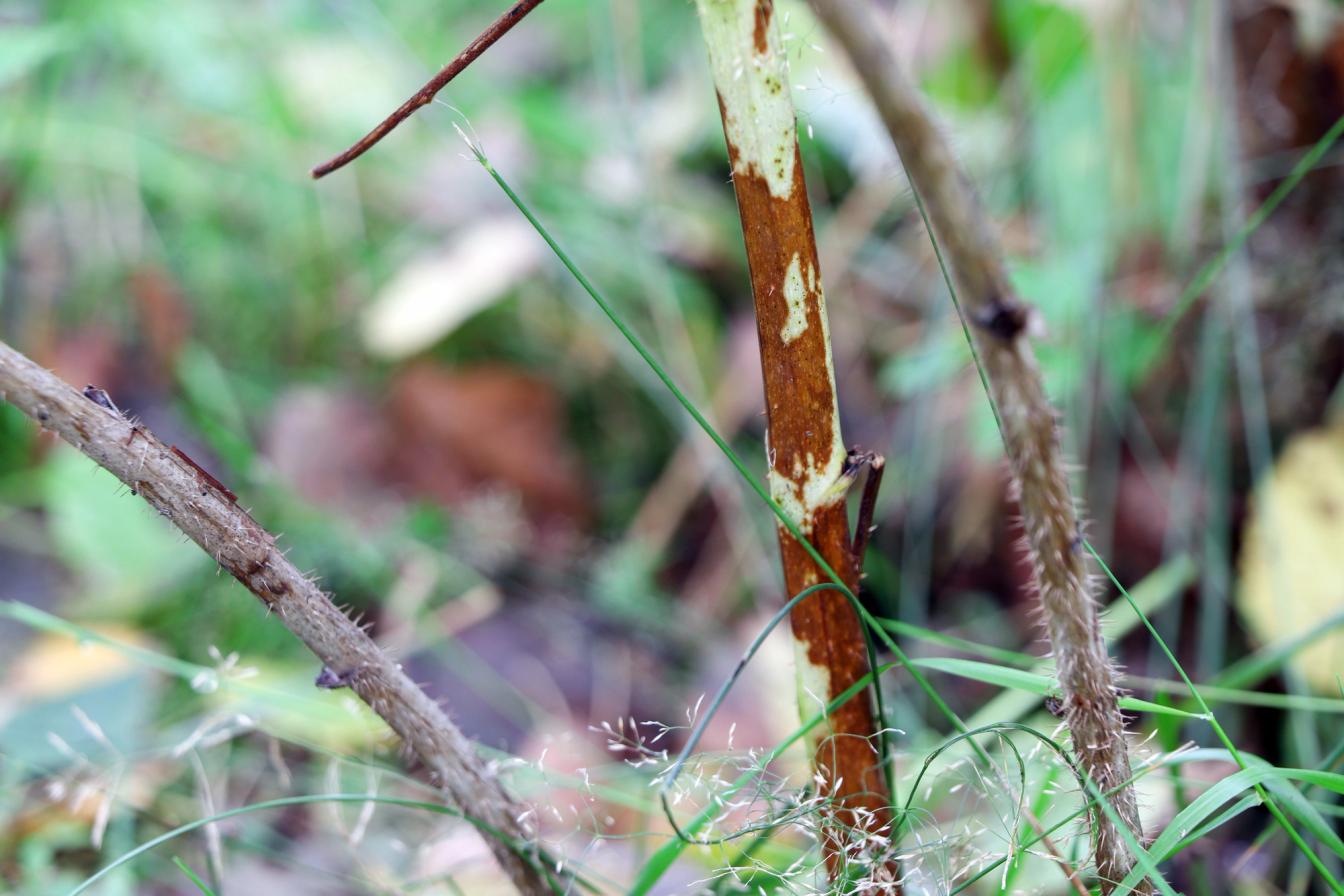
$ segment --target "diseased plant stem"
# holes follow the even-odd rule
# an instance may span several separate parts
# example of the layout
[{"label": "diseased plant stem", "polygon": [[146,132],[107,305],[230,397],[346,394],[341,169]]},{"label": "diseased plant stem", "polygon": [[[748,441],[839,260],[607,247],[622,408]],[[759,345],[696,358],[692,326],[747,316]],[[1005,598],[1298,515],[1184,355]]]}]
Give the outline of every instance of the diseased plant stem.
[{"label": "diseased plant stem", "polygon": [[[1079,523],[1061,449],[1056,415],[1048,400],[1026,331],[1031,311],[1012,293],[992,223],[913,86],[901,71],[871,12],[861,0],[810,0],[818,16],[845,51],[872,98],[898,152],[914,189],[923,197],[927,213],[960,288],[962,305],[987,376],[1019,497],[1027,540],[1065,699],[1065,716],[1080,763],[1103,793],[1130,779],[1130,763],[1111,662],[1100,630]],[[1092,812],[1092,822],[1097,868],[1103,893],[1109,893],[1135,864],[1125,838],[1100,810]],[[1126,786],[1111,799],[1117,815],[1140,843],[1142,834],[1133,788]],[[1151,892],[1147,880],[1139,892]]]},{"label": "diseased plant stem", "polygon": [[[771,0],[697,0],[731,163],[755,302],[768,421],[767,445],[770,493],[853,593],[858,591],[859,565],[851,546],[844,494],[854,474],[848,467],[838,416],[828,328],[817,253],[796,134],[795,116]],[[835,799],[826,824],[825,855],[831,876],[840,876],[850,858],[872,864],[870,881],[898,893],[897,868],[872,845],[890,833],[888,799],[877,738],[878,726],[869,693],[865,689],[828,716],[829,728],[813,739],[814,762],[823,793]],[[800,697],[805,716],[844,692],[869,671],[862,626],[843,593],[826,588],[799,603],[791,613]],[[787,529],[778,527],[786,592],[796,594],[828,578]]]},{"label": "diseased plant stem", "polygon": [[532,834],[520,820],[523,809],[474,751],[471,744],[437,704],[421,691],[331,599],[287,560],[273,537],[233,500],[232,494],[143,427],[90,399],[9,346],[0,341],[0,396],[109,471],[197,544],[249,590],[324,663],[342,685],[348,686],[390,726],[424,763],[453,804],[493,834],[486,836],[487,844],[517,889],[528,896],[554,892]]}]

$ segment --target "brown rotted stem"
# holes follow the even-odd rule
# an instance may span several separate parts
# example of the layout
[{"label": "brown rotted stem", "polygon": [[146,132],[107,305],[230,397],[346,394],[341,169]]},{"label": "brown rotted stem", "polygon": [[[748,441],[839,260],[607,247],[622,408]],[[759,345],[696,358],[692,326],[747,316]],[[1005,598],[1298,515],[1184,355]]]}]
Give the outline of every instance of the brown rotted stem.
[{"label": "brown rotted stem", "polygon": [[[757,323],[768,424],[767,448],[771,494],[852,594],[859,591],[859,573],[844,498],[858,471],[848,461],[841,433],[819,263],[787,77],[787,64],[770,0],[696,0],[716,88],[743,233]],[[828,716],[828,729],[811,744],[821,792],[833,800],[824,811],[824,855],[833,880],[853,873],[852,863],[861,863],[872,892],[899,893],[899,871],[882,837],[890,832],[889,801],[879,748],[878,723],[870,691],[864,689]],[[801,703],[808,714],[842,693],[870,672],[862,626],[845,594],[826,588],[797,604],[791,614]],[[831,578],[785,526],[778,527],[785,592],[795,594]]]}]

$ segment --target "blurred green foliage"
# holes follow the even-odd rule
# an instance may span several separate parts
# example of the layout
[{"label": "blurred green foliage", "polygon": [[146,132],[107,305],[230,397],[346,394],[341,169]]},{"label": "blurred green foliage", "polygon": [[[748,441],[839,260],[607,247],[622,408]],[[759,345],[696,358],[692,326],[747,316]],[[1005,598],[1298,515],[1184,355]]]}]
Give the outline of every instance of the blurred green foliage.
[{"label": "blurred green foliage", "polygon": [[[710,686],[696,665],[623,650],[653,641],[693,660],[735,661],[753,608],[778,606],[773,523],[728,477],[716,477],[660,552],[624,535],[690,430],[682,413],[550,258],[413,359],[377,358],[362,341],[363,315],[400,270],[511,208],[467,154],[453,124],[472,133],[702,409],[750,390],[733,444],[763,470],[758,387],[734,372],[730,334],[750,309],[745,261],[721,134],[690,3],[548,2],[397,133],[349,168],[314,184],[307,171],[366,132],[498,12],[467,1],[24,2],[5,6],[0,45],[0,339],[54,353],[71,334],[111,334],[128,392],[146,392],[154,426],[190,447],[291,550],[291,558],[357,611],[408,613],[384,621],[406,649],[432,655],[465,681],[449,702],[480,694],[547,728],[527,746],[549,748],[593,721],[555,709],[575,693],[601,709],[612,696],[684,695]],[[1215,374],[1138,404],[1155,365],[1192,366],[1185,346],[1147,355],[1170,295],[1221,236],[1209,210],[1224,201],[1218,134],[1228,125],[1209,75],[1210,5],[1166,19],[1149,7],[1109,29],[1087,5],[1043,0],[928,5],[928,21],[895,4],[926,90],[1005,233],[1013,282],[1046,324],[1037,353],[1075,455],[1086,461],[1093,544],[1114,542],[1131,456],[1155,493],[1167,488],[1165,448],[1203,469],[1205,456],[1184,445],[1184,406],[1221,408],[1226,384]],[[80,455],[45,443],[13,408],[0,403],[0,600],[19,592],[15,552],[51,573],[25,592],[82,625],[118,624],[146,636],[149,653],[195,666],[152,665],[143,653],[106,679],[0,716],[0,818],[19,818],[38,769],[79,766],[51,754],[48,731],[92,755],[100,771],[149,756],[142,811],[116,813],[101,853],[91,849],[85,819],[47,825],[39,836],[0,842],[0,870],[24,895],[60,891],[165,819],[204,815],[197,779],[175,750],[200,727],[244,714],[278,741],[223,738],[209,761],[238,803],[295,771],[294,790],[361,789],[373,778],[412,789],[346,693],[314,694],[312,657],[212,564]],[[999,437],[886,136],[803,6],[783,3],[808,174],[827,271],[845,426],[890,459],[866,595],[902,625],[937,625],[1010,650],[1028,627],[1003,547],[974,525],[987,511],[974,500],[1000,451]],[[267,456],[281,397],[304,385],[380,399],[415,359],[456,369],[491,363],[537,376],[562,400],[564,441],[578,456],[593,519],[559,550],[489,528],[466,507],[411,493],[357,518],[303,500]],[[1201,558],[1202,605],[1186,608],[1174,583],[1151,609],[1199,628],[1199,666],[1216,671],[1242,646],[1224,621],[1232,572],[1227,545]],[[509,612],[551,602],[590,611],[602,636],[576,627],[555,634],[583,662],[625,657],[617,689],[517,646]],[[1178,520],[1160,553],[1232,536],[1231,449],[1207,425],[1209,517]],[[1282,740],[1249,709],[1223,716],[1299,765],[1316,763],[1339,727],[1291,705]],[[158,273],[190,318],[177,350],[161,370],[133,278]],[[376,889],[357,875],[414,883],[420,870],[392,844],[440,834],[398,819],[376,833],[380,865],[341,878],[356,893]],[[895,680],[890,704],[913,756],[944,737],[924,698]],[[229,850],[289,863],[302,830],[253,821],[229,838]],[[1054,724],[1028,692],[986,705],[987,692],[942,683],[956,708]],[[576,752],[574,768],[618,781],[627,810],[649,810],[644,774]],[[806,843],[760,843],[771,864],[742,877],[778,892]],[[166,859],[114,879],[112,893],[183,878]],[[1054,867],[1022,860],[1006,879],[1024,888],[1060,884]],[[1205,733],[1165,717],[1152,722],[1165,749]],[[69,708],[81,705],[123,755],[109,758]],[[482,618],[504,619],[503,634],[483,627],[481,654],[458,638]],[[780,721],[761,710],[749,747],[783,736]],[[1051,809],[1057,768],[1035,780],[1037,803]],[[720,565],[699,566],[713,540],[730,541]],[[788,672],[743,700],[759,711]],[[975,561],[993,568],[997,579],[959,577]],[[1151,277],[1152,305],[1135,299],[1137,277]]]}]

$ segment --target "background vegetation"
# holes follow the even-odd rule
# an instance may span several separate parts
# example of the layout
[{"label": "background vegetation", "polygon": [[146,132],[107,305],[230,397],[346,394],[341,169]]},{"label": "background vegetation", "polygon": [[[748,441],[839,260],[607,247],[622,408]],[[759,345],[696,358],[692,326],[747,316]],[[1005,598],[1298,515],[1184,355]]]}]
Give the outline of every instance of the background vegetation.
[{"label": "background vegetation", "polygon": [[[498,12],[467,3],[19,3],[0,5],[0,335],[76,384],[94,383],[216,474],[399,657],[536,804],[547,837],[602,891],[623,891],[643,875],[670,892],[748,886],[784,893],[819,886],[814,826],[808,820],[673,857],[654,785],[743,651],[783,602],[772,522],[475,162],[452,126],[463,126],[736,448],[763,471],[761,401],[749,291],[721,133],[692,6],[618,1],[545,4],[406,127],[350,169],[314,185],[306,172],[391,110]],[[1043,316],[1039,352],[1088,504],[1088,540],[1142,607],[1240,749],[1280,769],[1331,769],[1340,757],[1344,592],[1344,443],[1339,414],[1344,345],[1338,120],[1344,113],[1344,24],[1332,3],[1000,2],[902,3],[885,10],[892,33],[1002,225],[1017,285]],[[0,890],[59,893],[166,829],[266,800],[332,793],[375,793],[434,802],[372,718],[343,693],[314,690],[315,662],[239,588],[94,466],[0,404],[0,697]],[[902,172],[862,93],[803,6],[783,4],[806,168],[816,213],[846,431],[889,459],[864,596],[969,726],[1017,721],[1058,739],[1043,652],[992,418]],[[498,874],[470,828],[422,809],[357,802],[285,805],[228,818],[135,858],[99,883],[97,892],[490,893]],[[913,884],[930,892],[1070,892],[1056,861],[1083,865],[1082,796],[1057,756],[1028,733],[986,736],[1014,787],[987,784],[964,740],[948,746],[948,722],[898,669],[883,677],[903,782],[915,805],[904,844]],[[1235,770],[1206,723],[1152,705],[1196,710],[1156,640],[1111,587],[1108,633],[1142,709],[1131,725],[1154,769],[1139,785],[1150,834],[1210,789],[1163,870],[1174,888],[1191,893],[1327,893],[1329,885],[1241,790],[1219,785]],[[737,683],[675,787],[682,821],[799,726],[786,636],[776,633]],[[805,756],[794,746],[715,820],[718,835],[810,804]],[[1299,795],[1294,821],[1340,879],[1335,775]],[[1033,821],[1065,827],[1030,849]],[[1171,764],[1157,758],[1189,743],[1205,748]]]}]

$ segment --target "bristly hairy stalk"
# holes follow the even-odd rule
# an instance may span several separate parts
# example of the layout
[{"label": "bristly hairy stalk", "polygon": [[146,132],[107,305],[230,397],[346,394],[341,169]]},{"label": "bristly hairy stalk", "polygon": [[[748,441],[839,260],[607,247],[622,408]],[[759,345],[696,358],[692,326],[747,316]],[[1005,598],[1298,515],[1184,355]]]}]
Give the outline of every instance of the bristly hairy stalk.
[{"label": "bristly hairy stalk", "polygon": [[444,713],[313,581],[294,567],[277,546],[276,539],[236,503],[233,494],[185,456],[115,410],[91,399],[0,341],[0,396],[109,471],[185,534],[250,591],[323,662],[333,686],[347,686],[377,713],[422,760],[453,804],[487,830],[486,843],[517,889],[527,895],[555,893],[558,886],[545,870],[547,862],[520,818],[524,810],[473,750],[469,740]]},{"label": "bristly hairy stalk", "polygon": [[[744,236],[757,318],[768,422],[767,448],[770,494],[854,593],[860,572],[849,535],[844,493],[854,476],[840,431],[827,320],[811,216],[798,146],[794,110],[772,0],[696,0],[721,113]],[[834,877],[845,869],[847,828],[866,834],[888,834],[890,817],[877,735],[878,727],[869,693],[863,691],[829,716],[829,729],[813,740],[814,762],[824,790],[837,800],[825,847],[828,868]],[[843,594],[828,588],[797,604],[791,616],[800,696],[805,715],[849,688],[868,672],[862,625]],[[779,532],[786,591],[796,594],[825,580],[823,571],[782,526]],[[872,874],[892,892],[897,891],[895,867],[878,860]]]},{"label": "bristly hairy stalk", "polygon": [[[1060,444],[1057,415],[1049,403],[1027,334],[1032,311],[1015,296],[1007,278],[998,241],[988,217],[931,116],[899,66],[869,10],[858,0],[811,0],[816,13],[847,54],[875,104],[950,263],[994,403],[1019,496],[1027,540],[1065,699],[1065,716],[1079,762],[1101,791],[1110,791],[1130,778],[1130,763],[1113,668],[1101,633],[1079,521]],[[1097,869],[1103,892],[1108,894],[1135,864],[1126,839],[1103,812],[1095,811],[1092,820]],[[1139,843],[1142,833],[1133,788],[1123,788],[1113,797],[1113,809]]]}]

